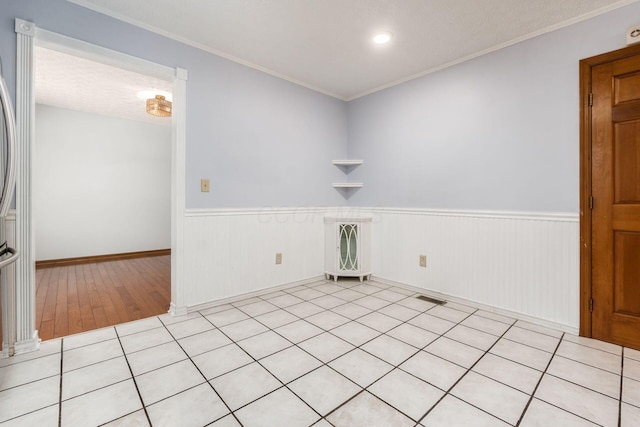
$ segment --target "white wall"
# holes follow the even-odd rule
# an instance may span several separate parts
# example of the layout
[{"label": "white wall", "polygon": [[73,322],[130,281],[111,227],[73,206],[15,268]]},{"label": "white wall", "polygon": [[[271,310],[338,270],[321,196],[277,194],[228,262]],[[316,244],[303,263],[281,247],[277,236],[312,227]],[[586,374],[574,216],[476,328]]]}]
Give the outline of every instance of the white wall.
[{"label": "white wall", "polygon": [[170,248],[170,227],[171,127],[103,116],[40,105],[36,105],[33,196],[36,238],[36,260],[44,260]]}]

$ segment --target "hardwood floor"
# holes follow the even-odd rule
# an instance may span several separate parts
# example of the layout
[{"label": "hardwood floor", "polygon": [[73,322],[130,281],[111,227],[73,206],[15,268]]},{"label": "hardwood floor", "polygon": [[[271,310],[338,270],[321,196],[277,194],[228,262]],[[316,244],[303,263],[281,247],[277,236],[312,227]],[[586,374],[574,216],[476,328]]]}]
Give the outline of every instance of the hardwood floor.
[{"label": "hardwood floor", "polygon": [[41,340],[46,340],[161,314],[168,311],[170,300],[170,255],[65,266],[38,268],[36,272],[36,323]]}]

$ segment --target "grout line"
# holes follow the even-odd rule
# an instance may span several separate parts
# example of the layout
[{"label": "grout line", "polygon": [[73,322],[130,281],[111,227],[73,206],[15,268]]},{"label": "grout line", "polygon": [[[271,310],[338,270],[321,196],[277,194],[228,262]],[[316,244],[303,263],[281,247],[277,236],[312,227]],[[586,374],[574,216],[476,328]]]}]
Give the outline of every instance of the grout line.
[{"label": "grout line", "polygon": [[623,392],[624,370],[624,347],[622,347],[621,357],[620,380],[619,398],[618,407],[618,427],[622,427],[622,406]]},{"label": "grout line", "polygon": [[[546,366],[535,387],[531,393],[530,397],[525,406],[516,424],[516,427],[520,425],[529,407],[534,398],[535,394],[541,383],[559,348],[563,340],[565,334],[563,333],[560,338],[553,353]],[[568,411],[567,412],[574,414]]]},{"label": "grout line", "polygon": [[[206,383],[214,392],[229,411],[229,414],[226,414],[210,423],[211,424],[228,415],[231,414],[233,418],[237,421],[240,426],[244,426],[240,421],[235,415],[227,403],[213,386],[201,370],[197,365],[192,359],[190,355],[186,352],[179,341],[178,341],[167,327],[168,326],[163,324],[168,333],[170,334],[174,341],[180,348],[185,354],[187,358],[198,371],[201,375],[205,382],[197,385],[193,387],[187,389],[166,398],[165,399],[175,396],[193,388],[194,388]],[[210,323],[215,327],[205,316],[201,316]],[[222,333],[226,336],[223,331],[219,331]],[[231,343],[235,343],[233,339]]]},{"label": "grout line", "polygon": [[62,402],[63,380],[63,368],[64,346],[64,339],[61,339],[60,348],[60,378],[59,389],[58,412],[58,427],[62,427]]},{"label": "grout line", "polygon": [[125,360],[129,369],[136,391],[138,395],[147,420],[150,426],[152,425],[146,406],[142,397],[135,377],[123,346],[117,328],[114,327],[115,332],[123,354]]}]

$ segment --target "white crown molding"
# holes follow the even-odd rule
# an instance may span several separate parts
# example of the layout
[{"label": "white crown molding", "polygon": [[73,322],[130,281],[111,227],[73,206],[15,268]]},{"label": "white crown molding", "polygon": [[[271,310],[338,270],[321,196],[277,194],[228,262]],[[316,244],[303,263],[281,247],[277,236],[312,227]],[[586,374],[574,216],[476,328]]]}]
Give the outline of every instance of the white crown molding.
[{"label": "white crown molding", "polygon": [[609,5],[528,34],[494,46],[481,51],[447,63],[429,69],[372,89],[353,96],[345,97],[285,75],[216,49],[211,48],[186,38],[126,16],[96,5],[86,0],[66,0],[69,2],[105,15],[110,17],[196,48],[287,81],[314,91],[348,102],[400,84],[456,65],[547,33],[575,24],[640,1],[640,0],[621,0]]}]

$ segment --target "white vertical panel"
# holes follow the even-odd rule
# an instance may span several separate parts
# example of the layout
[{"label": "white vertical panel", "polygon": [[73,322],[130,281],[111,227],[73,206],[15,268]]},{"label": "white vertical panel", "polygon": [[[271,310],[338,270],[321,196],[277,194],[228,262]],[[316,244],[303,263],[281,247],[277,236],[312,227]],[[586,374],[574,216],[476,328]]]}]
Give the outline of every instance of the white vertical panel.
[{"label": "white vertical panel", "polygon": [[[189,211],[185,219],[185,268],[186,306],[192,306],[265,288],[294,282],[322,275],[324,271],[324,209],[272,210],[257,211],[243,210],[234,211],[198,210]],[[282,264],[275,265],[275,253],[282,253]]]},{"label": "white vertical panel", "polygon": [[[374,262],[373,272],[375,276],[526,315],[574,328],[579,326],[579,224],[577,216],[501,214],[380,209],[374,211],[380,219],[372,226]],[[419,254],[427,254],[427,268],[419,268]]]}]

